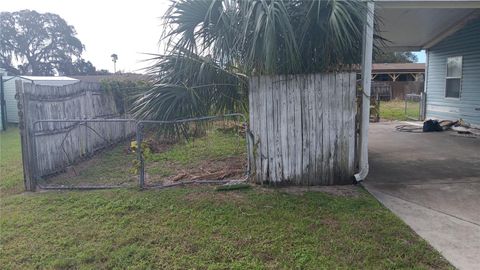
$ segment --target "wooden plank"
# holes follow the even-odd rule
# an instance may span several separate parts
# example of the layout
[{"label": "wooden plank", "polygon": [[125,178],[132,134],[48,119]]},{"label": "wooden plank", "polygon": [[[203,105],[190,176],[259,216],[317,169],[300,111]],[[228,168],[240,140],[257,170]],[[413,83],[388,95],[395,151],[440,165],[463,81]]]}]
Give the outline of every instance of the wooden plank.
[{"label": "wooden plank", "polygon": [[253,177],[256,182],[255,176],[256,178],[256,166],[255,161],[256,163],[255,154],[255,140],[257,136],[256,131],[256,111],[257,105],[256,101],[255,92],[258,87],[256,83],[257,81],[255,77],[249,79],[249,86],[248,90],[249,98],[249,129],[253,136],[253,140],[251,142],[249,139],[250,147],[249,145],[250,152],[248,153],[250,157],[249,156],[250,163],[249,165],[251,177]]},{"label": "wooden plank", "polygon": [[302,142],[303,138],[302,119],[302,110],[303,104],[301,95],[302,91],[305,87],[305,81],[302,76],[297,76],[297,88],[295,92],[295,132],[296,164],[295,164],[297,179],[297,184],[302,183],[303,179],[303,146]]},{"label": "wooden plank", "polygon": [[274,127],[274,120],[273,98],[274,100],[273,93],[273,81],[272,76],[264,76],[266,86],[265,91],[266,99],[265,97],[266,111],[266,133],[268,142],[267,147],[267,173],[270,181],[277,182],[276,172],[275,167],[275,150]]},{"label": "wooden plank", "polygon": [[329,124],[331,120],[330,117],[330,109],[331,105],[330,100],[330,93],[329,88],[330,74],[322,74],[321,79],[323,112],[322,131],[323,131],[322,152],[323,178],[322,184],[325,185],[329,184],[330,180],[332,176],[329,162],[330,158],[330,126]]},{"label": "wooden plank", "polygon": [[317,135],[316,132],[316,112],[317,106],[315,96],[315,74],[309,74],[308,77],[307,100],[308,104],[308,119],[309,127],[307,131],[309,139],[308,153],[309,165],[309,185],[313,185],[317,184],[317,177],[316,154]]},{"label": "wooden plank", "polygon": [[340,166],[341,150],[340,146],[341,142],[341,132],[340,132],[342,124],[342,114],[340,102],[342,94],[342,89],[343,77],[341,73],[335,73],[335,79],[333,96],[334,98],[334,107],[332,107],[332,122],[334,132],[333,137],[334,142],[331,146],[331,150],[333,155],[333,165],[334,176],[330,183],[332,185],[337,182],[341,182],[341,171]]},{"label": "wooden plank", "polygon": [[301,174],[302,176],[301,181],[307,185],[311,184],[310,183],[310,177],[309,154],[309,132],[310,124],[308,120],[309,118],[309,109],[308,107],[310,103],[308,99],[308,90],[307,90],[309,86],[308,75],[299,75],[298,78],[302,82],[302,86],[298,90],[300,94],[301,124],[301,134],[300,138],[302,155],[301,156]]},{"label": "wooden plank", "polygon": [[268,172],[268,143],[267,122],[267,116],[266,103],[268,102],[267,93],[266,77],[260,77],[260,84],[259,99],[261,103],[259,107],[260,131],[260,156],[262,169],[261,182],[269,181]]},{"label": "wooden plank", "polygon": [[255,110],[256,120],[255,118],[256,135],[255,139],[256,149],[256,162],[257,178],[259,183],[263,183],[262,174],[262,148],[261,144],[263,144],[262,131],[261,133],[262,127],[262,117],[261,110],[263,101],[260,92],[262,90],[260,82],[261,78],[257,76],[256,81],[257,86],[254,97],[257,99],[257,105]]},{"label": "wooden plank", "polygon": [[275,76],[274,79],[273,85],[274,109],[274,119],[273,124],[274,122],[275,155],[275,174],[279,183],[283,181],[282,157],[281,138],[281,132],[282,128],[281,123],[281,114],[282,110],[281,105],[281,99],[282,91],[281,84],[282,76]]},{"label": "wooden plank", "polygon": [[344,92],[345,90],[344,102],[345,106],[344,117],[345,125],[344,129],[345,137],[345,145],[344,152],[345,150],[344,156],[345,155],[344,159],[345,165],[345,178],[346,183],[351,182],[353,174],[350,170],[350,153],[349,149],[354,147],[351,143],[351,136],[352,138],[351,130],[353,130],[353,126],[352,124],[353,120],[352,105],[351,99],[352,101],[351,80],[351,73],[345,73],[345,80],[346,82]]},{"label": "wooden plank", "polygon": [[349,105],[349,112],[348,117],[349,121],[348,130],[348,137],[349,141],[348,146],[348,163],[349,167],[348,168],[349,176],[353,177],[355,166],[355,146],[356,148],[355,139],[355,129],[356,125],[355,121],[356,109],[356,73],[350,72],[349,77],[348,99],[347,101]]},{"label": "wooden plank", "polygon": [[27,137],[27,141],[26,146],[28,149],[28,160],[30,169],[31,183],[31,191],[35,190],[36,186],[36,181],[39,176],[38,164],[39,158],[38,160],[37,146],[36,139],[33,132],[34,122],[39,119],[38,109],[43,109],[34,102],[30,101],[29,98],[33,93],[39,92],[38,87],[32,83],[23,83],[24,97],[24,112],[24,120]]},{"label": "wooden plank", "polygon": [[314,79],[314,85],[315,89],[314,94],[314,103],[316,104],[315,117],[315,130],[316,138],[315,155],[316,177],[315,183],[320,185],[324,183],[325,177],[325,170],[323,166],[323,133],[324,135],[323,122],[324,111],[325,106],[323,98],[322,89],[322,74],[315,74]]},{"label": "wooden plank", "polygon": [[300,86],[298,76],[294,75],[293,74],[292,78],[290,90],[290,97],[292,101],[289,108],[289,112],[292,116],[292,125],[291,129],[292,131],[292,135],[290,139],[290,152],[291,164],[293,173],[293,177],[292,179],[294,184],[298,184],[300,182],[301,174],[301,168],[300,170],[301,162],[301,153],[302,155],[301,143],[299,141],[299,135],[301,131],[301,126],[299,99],[299,92],[298,90]]},{"label": "wooden plank", "polygon": [[288,136],[288,116],[287,85],[286,81],[288,76],[282,74],[279,78],[279,103],[280,125],[279,129],[280,137],[280,142],[279,142],[281,150],[281,169],[282,173],[281,177],[283,182],[288,182],[290,179],[289,165],[288,146],[289,139]]},{"label": "wooden plank", "polygon": [[349,80],[350,78],[348,73],[343,72],[341,73],[342,79],[342,84],[340,100],[341,116],[342,124],[339,131],[341,140],[339,147],[340,149],[339,166],[341,182],[346,184],[349,178],[348,175],[348,137],[347,139],[348,134],[347,130],[349,125],[348,118],[349,111],[348,100],[348,96]]},{"label": "wooden plank", "polygon": [[334,182],[338,183],[342,182],[342,177],[343,177],[341,168],[342,148],[342,132],[341,132],[343,124],[343,109],[342,105],[343,85],[343,75],[340,71],[336,73],[335,92],[335,107],[336,125],[335,127],[336,139],[334,147],[334,161],[335,177]]},{"label": "wooden plank", "polygon": [[294,90],[296,86],[293,75],[287,75],[286,87],[287,87],[286,91],[287,97],[286,95],[287,101],[287,121],[288,125],[287,127],[288,141],[286,146],[288,154],[288,160],[287,164],[283,164],[288,168],[289,175],[288,179],[290,184],[295,182],[295,173],[296,175],[295,166],[295,160],[294,156],[295,150],[294,144],[295,138],[294,131],[295,127],[294,100]]},{"label": "wooden plank", "polygon": [[335,101],[336,79],[336,75],[337,74],[333,73],[329,75],[328,89],[330,102],[329,103],[329,116],[328,121],[329,143],[329,152],[328,165],[330,173],[329,176],[329,180],[328,185],[332,185],[336,177],[335,172],[335,168],[334,164],[335,154],[336,132],[336,120],[337,122],[335,111],[335,105],[336,107]]},{"label": "wooden plank", "polygon": [[16,87],[16,91],[18,99],[19,119],[19,124],[21,144],[22,157],[24,180],[24,186],[27,191],[35,191],[35,183],[32,174],[30,155],[29,143],[30,143],[28,127],[28,119],[26,116],[27,112],[25,108],[26,108],[26,101],[23,87],[23,83],[20,79],[15,82]]}]

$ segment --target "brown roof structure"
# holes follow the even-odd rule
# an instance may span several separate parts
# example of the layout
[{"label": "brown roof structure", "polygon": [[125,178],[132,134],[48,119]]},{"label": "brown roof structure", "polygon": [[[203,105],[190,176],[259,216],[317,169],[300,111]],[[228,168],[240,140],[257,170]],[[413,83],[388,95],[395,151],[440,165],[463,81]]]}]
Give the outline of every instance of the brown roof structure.
[{"label": "brown roof structure", "polygon": [[373,64],[372,71],[372,73],[423,73],[425,70],[425,63],[376,63],[378,64]]}]

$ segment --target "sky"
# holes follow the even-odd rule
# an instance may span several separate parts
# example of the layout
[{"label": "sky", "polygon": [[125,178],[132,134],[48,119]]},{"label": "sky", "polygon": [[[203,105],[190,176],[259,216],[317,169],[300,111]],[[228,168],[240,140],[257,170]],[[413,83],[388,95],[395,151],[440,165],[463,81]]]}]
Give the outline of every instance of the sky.
[{"label": "sky", "polygon": [[414,52],[415,56],[416,54],[418,58],[418,63],[425,63],[426,61],[426,56],[425,51],[422,51],[418,52]]},{"label": "sky", "polygon": [[[142,61],[149,58],[143,53],[160,53],[158,43],[161,33],[161,22],[160,18],[168,7],[170,0],[139,0],[135,1],[91,0],[74,1],[68,0],[13,0],[1,2],[0,11],[16,11],[24,9],[35,10],[42,13],[49,12],[58,14],[76,29],[79,38],[85,46],[85,50],[82,56],[99,69],[106,69],[113,72],[113,64],[110,55],[114,53],[118,54],[117,69],[123,72],[141,72],[148,64]],[[425,53],[418,52],[419,62],[425,62]]]},{"label": "sky", "polygon": [[113,72],[113,64],[110,55],[114,53],[118,54],[117,69],[126,72],[139,72],[148,64],[142,61],[149,58],[142,53],[160,53],[158,43],[161,33],[161,22],[160,18],[168,8],[169,0],[146,0],[128,1],[84,0],[80,1],[60,0],[14,0],[1,2],[0,11],[18,11],[24,9],[36,10],[41,13],[49,12],[58,14],[76,29],[79,38],[86,47],[82,57],[91,62],[99,69],[106,69]]}]

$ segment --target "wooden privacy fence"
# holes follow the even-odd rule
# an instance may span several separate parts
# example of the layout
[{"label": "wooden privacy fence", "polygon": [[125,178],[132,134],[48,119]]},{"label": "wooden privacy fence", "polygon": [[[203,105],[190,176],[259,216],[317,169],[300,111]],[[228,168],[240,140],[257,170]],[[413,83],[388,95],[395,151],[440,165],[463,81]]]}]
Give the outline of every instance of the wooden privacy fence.
[{"label": "wooden privacy fence", "polygon": [[64,170],[66,166],[84,157],[92,154],[105,146],[133,135],[135,128],[135,123],[105,122],[86,123],[62,122],[37,123],[34,130],[34,123],[39,120],[55,119],[62,120],[73,120],[123,118],[118,112],[122,111],[117,106],[113,95],[102,90],[99,83],[86,83],[82,82],[64,86],[46,86],[23,82],[19,80],[16,85],[19,113],[19,123],[22,145],[22,156],[24,167],[25,186],[27,190],[35,190],[37,178]]},{"label": "wooden privacy fence", "polygon": [[269,183],[307,185],[351,184],[354,171],[355,142],[356,86],[356,73],[352,72],[301,75],[283,75],[254,77],[250,79],[249,99],[250,113],[250,127],[253,137],[251,164],[251,175],[257,183]]}]

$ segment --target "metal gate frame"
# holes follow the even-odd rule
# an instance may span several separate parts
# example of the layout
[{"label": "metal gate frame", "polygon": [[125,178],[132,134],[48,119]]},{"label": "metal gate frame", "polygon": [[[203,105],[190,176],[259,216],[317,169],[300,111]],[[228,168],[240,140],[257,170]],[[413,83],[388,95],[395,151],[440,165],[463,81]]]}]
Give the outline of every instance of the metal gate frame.
[{"label": "metal gate frame", "polygon": [[[143,136],[142,132],[145,124],[155,124],[159,125],[174,124],[186,123],[204,121],[210,121],[229,118],[240,118],[243,120],[243,124],[245,128],[245,132],[247,153],[247,166],[245,174],[246,177],[249,177],[250,173],[250,139],[251,135],[245,115],[238,113],[231,113],[233,114],[228,114],[216,116],[208,116],[192,118],[174,120],[168,121],[146,120],[138,120],[136,127],[136,136],[137,146],[139,149],[137,152],[137,159],[140,165],[139,172],[139,187],[144,190],[145,186],[145,164],[141,149],[140,148],[143,140]],[[161,188],[182,185],[189,183],[224,183],[230,181],[222,180],[199,180],[201,181],[180,182],[182,183],[167,185],[161,185],[163,184],[147,186],[153,188]]]},{"label": "metal gate frame", "polygon": [[[88,126],[88,123],[135,123],[138,121],[134,119],[127,119],[123,118],[117,119],[112,118],[113,119],[50,119],[40,120],[34,121],[32,125],[32,129],[31,133],[29,137],[32,138],[31,143],[31,155],[33,156],[32,165],[32,170],[30,174],[32,178],[35,182],[35,186],[37,186],[43,189],[103,189],[118,188],[123,186],[111,185],[85,185],[75,186],[53,185],[43,186],[38,184],[38,180],[41,180],[38,171],[37,152],[36,137],[35,133],[41,131],[35,129],[42,123],[78,123],[77,127],[82,125],[88,128],[101,137],[95,130]],[[62,142],[62,149],[69,160],[70,158],[63,147],[63,142],[69,134],[69,130],[68,129]]]},{"label": "metal gate frame", "polygon": [[[233,113],[229,114],[214,116],[207,116],[167,121],[147,120],[125,119],[47,119],[34,121],[32,125],[32,130],[28,131],[28,135],[31,139],[30,142],[31,156],[27,157],[31,165],[31,172],[24,172],[24,177],[30,177],[34,182],[34,186],[44,189],[51,189],[55,190],[62,189],[107,189],[124,187],[125,186],[107,185],[86,185],[76,186],[54,185],[42,186],[37,183],[40,178],[38,174],[37,149],[35,133],[41,131],[36,129],[42,123],[78,123],[78,125],[85,125],[88,129],[88,123],[135,123],[135,129],[137,146],[141,146],[143,139],[142,131],[145,124],[154,124],[161,125],[186,123],[204,121],[211,121],[229,118],[240,118],[245,129],[245,133],[247,153],[247,166],[245,174],[246,178],[250,176],[250,163],[252,135],[249,129],[246,117],[240,113]],[[139,188],[145,189],[145,164],[141,149],[137,151],[137,159],[140,165],[138,177],[139,177],[138,184]],[[224,183],[232,181],[230,180],[194,180],[196,181],[182,182],[177,184],[165,185],[153,185],[147,187],[156,188],[163,188],[173,186],[182,185],[190,183]],[[64,136],[69,136],[68,133]]]},{"label": "metal gate frame", "polygon": [[[425,100],[425,96],[424,92],[419,93],[421,94],[406,94],[404,99],[405,103],[404,110],[405,116],[407,119],[419,121],[423,120],[424,116],[423,115],[425,103],[424,100]],[[409,117],[408,112],[408,101],[411,101],[415,99],[418,99],[419,105],[418,118]]]}]

